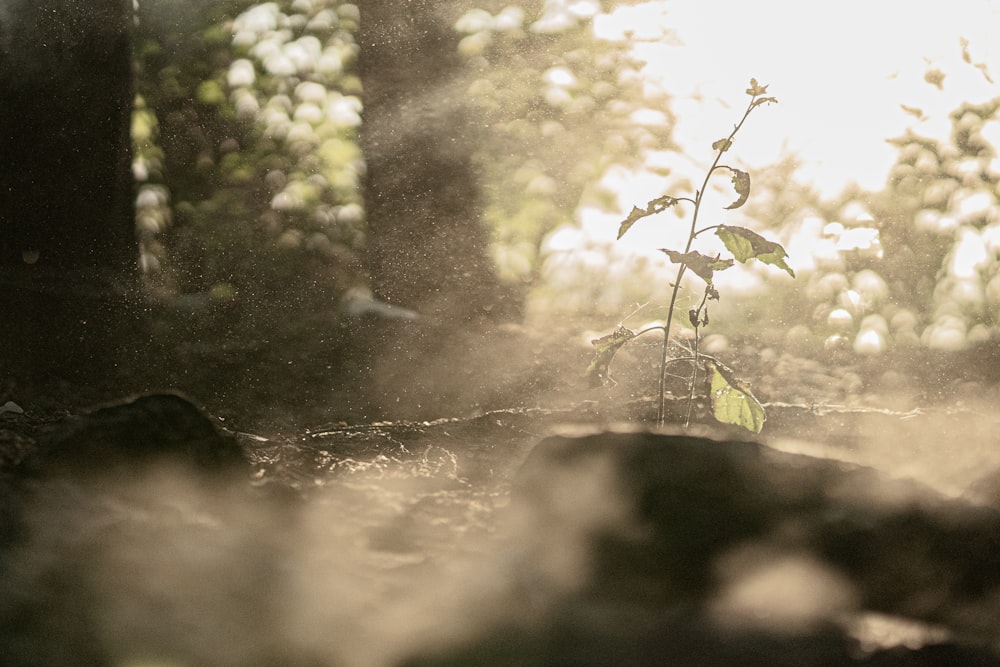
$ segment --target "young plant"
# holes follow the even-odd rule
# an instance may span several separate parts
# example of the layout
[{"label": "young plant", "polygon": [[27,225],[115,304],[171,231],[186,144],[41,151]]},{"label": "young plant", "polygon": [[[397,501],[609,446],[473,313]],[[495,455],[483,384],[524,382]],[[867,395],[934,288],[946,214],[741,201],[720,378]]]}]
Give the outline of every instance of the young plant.
[{"label": "young plant", "polygon": [[[794,271],[784,262],[787,255],[783,247],[746,228],[719,224],[697,227],[709,180],[719,170],[729,174],[738,198],[725,208],[731,210],[743,206],[750,195],[751,176],[745,171],[720,163],[723,155],[729,151],[737,134],[752,111],[764,104],[778,103],[774,97],[766,96],[767,88],[752,78],[747,93],[751,99],[742,117],[727,137],[712,143],[715,156],[694,198],[664,195],[649,201],[643,209],[635,206],[619,227],[618,240],[639,220],[662,212],[683,202],[693,205],[693,213],[686,245],[682,251],[661,248],[672,263],[679,265],[672,289],[665,326],[653,326],[634,332],[620,323],[612,333],[592,341],[598,353],[586,371],[591,384],[597,386],[611,382],[609,368],[615,354],[627,344],[641,335],[654,331],[663,331],[659,373],[659,401],[656,423],[662,427],[665,417],[667,367],[674,362],[691,362],[692,371],[689,387],[687,422],[689,422],[700,368],[703,364],[707,377],[713,416],[720,422],[738,425],[759,434],[766,417],[763,407],[745,384],[738,380],[730,368],[715,358],[699,352],[700,329],[709,324],[708,302],[718,300],[720,295],[713,284],[714,273],[730,268],[736,259],[743,264],[752,258],[782,269],[794,278]],[[705,288],[697,307],[688,310],[688,320],[695,333],[687,355],[669,358],[670,332],[682,278],[689,269],[704,282]],[[733,257],[708,256],[693,250],[692,245],[699,235],[712,230],[722,241]]]}]

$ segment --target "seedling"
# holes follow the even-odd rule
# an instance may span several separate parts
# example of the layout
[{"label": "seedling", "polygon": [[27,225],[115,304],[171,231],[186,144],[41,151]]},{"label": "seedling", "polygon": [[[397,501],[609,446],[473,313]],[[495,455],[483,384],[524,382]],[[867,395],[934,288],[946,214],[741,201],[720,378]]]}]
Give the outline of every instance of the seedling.
[{"label": "seedling", "polygon": [[[705,175],[701,188],[695,192],[694,198],[664,195],[647,202],[645,208],[634,207],[620,225],[617,236],[620,240],[639,220],[662,212],[683,202],[694,206],[687,242],[683,251],[661,248],[672,264],[679,264],[674,280],[665,325],[650,326],[635,333],[620,323],[612,333],[591,341],[598,352],[586,371],[592,387],[613,383],[609,373],[610,365],[616,353],[626,345],[640,336],[656,330],[664,332],[660,360],[657,424],[662,426],[665,418],[667,369],[673,363],[690,362],[692,369],[689,385],[687,421],[689,423],[700,368],[704,366],[713,416],[720,422],[738,425],[758,434],[766,418],[763,406],[730,368],[714,357],[700,352],[699,345],[701,329],[709,324],[709,302],[719,300],[720,296],[713,283],[714,273],[732,267],[735,259],[743,263],[753,259],[776,266],[794,278],[794,271],[784,262],[787,255],[783,247],[746,228],[719,224],[697,227],[708,182],[716,172],[722,171],[730,176],[738,198],[724,209],[737,209],[745,204],[750,194],[751,182],[749,173],[719,162],[733,145],[733,141],[752,111],[765,104],[778,103],[775,98],[766,95],[768,88],[752,78],[747,93],[751,99],[742,117],[727,137],[715,141],[711,146],[716,155]],[[689,354],[669,357],[671,327],[682,279],[689,269],[706,284],[698,306],[688,311],[688,320],[694,331],[691,345],[681,345]],[[711,257],[691,249],[695,240],[707,231],[715,231],[733,258]]]}]

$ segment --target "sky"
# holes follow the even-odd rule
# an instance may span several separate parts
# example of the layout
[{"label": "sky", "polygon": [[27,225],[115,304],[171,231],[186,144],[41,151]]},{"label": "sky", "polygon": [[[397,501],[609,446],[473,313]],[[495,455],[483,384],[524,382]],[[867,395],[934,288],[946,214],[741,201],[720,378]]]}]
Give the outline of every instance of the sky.
[{"label": "sky", "polygon": [[[711,142],[728,132],[746,100],[743,92],[751,76],[770,86],[768,93],[779,98],[779,104],[755,115],[738,138],[739,157],[749,166],[763,166],[792,151],[803,159],[802,175],[824,194],[835,195],[851,182],[879,190],[894,159],[893,148],[884,141],[913,126],[928,136],[946,136],[946,115],[964,100],[977,101],[1000,96],[1000,0],[955,0],[946,3],[897,0],[842,0],[834,4],[788,0],[664,0],[621,8],[595,21],[595,33],[606,38],[623,38],[629,29],[636,54],[648,63],[643,71],[649,86],[661,86],[673,96],[677,141],[687,152],[707,154]],[[961,58],[963,37],[972,63],[984,63],[994,83]],[[937,69],[946,74],[941,90],[923,80],[927,71]],[[928,118],[920,124],[899,105],[922,109]]]}]

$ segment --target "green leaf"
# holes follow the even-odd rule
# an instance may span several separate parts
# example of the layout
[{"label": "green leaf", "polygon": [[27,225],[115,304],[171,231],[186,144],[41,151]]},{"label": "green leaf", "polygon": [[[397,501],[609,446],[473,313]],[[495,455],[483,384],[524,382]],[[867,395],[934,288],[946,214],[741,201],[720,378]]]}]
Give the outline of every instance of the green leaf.
[{"label": "green leaf", "polygon": [[766,418],[763,407],[750,391],[749,387],[735,377],[732,370],[720,363],[712,360],[706,360],[706,365],[710,378],[710,397],[714,418],[719,422],[737,425],[754,433],[760,433]]},{"label": "green leaf", "polygon": [[738,195],[738,199],[725,208],[728,209],[735,209],[740,207],[745,204],[749,196],[751,187],[751,182],[749,173],[738,169],[731,169],[732,175],[732,181],[735,189]]},{"label": "green leaf", "polygon": [[666,249],[660,249],[660,251],[666,253],[672,262],[683,264],[708,283],[712,282],[713,275],[714,271],[729,269],[734,263],[732,259],[721,259],[717,256],[713,258],[694,251],[683,253]]},{"label": "green leaf", "polygon": [[609,372],[610,365],[616,353],[626,344],[636,336],[634,332],[622,325],[618,325],[612,333],[591,341],[598,352],[587,368],[585,376],[588,380],[588,384],[591,388],[614,382],[611,378]]},{"label": "green leaf", "polygon": [[732,145],[732,141],[728,138],[724,138],[716,141],[712,143],[712,149],[721,152],[727,152]]},{"label": "green leaf", "polygon": [[662,196],[648,202],[645,209],[641,209],[636,206],[634,206],[625,220],[620,223],[617,239],[621,239],[626,232],[639,220],[645,217],[659,213],[678,203],[676,198],[669,196]]},{"label": "green leaf", "polygon": [[764,263],[773,265],[787,272],[791,277],[795,277],[794,271],[786,264],[785,260],[787,253],[781,245],[770,241],[750,230],[742,227],[720,225],[715,232],[738,261],[744,263],[749,259],[753,258]]}]

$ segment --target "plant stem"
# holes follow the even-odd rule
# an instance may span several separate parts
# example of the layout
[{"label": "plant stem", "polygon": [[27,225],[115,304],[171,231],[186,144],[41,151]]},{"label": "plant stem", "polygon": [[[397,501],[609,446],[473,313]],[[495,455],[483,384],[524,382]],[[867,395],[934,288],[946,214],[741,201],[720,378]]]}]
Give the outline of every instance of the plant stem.
[{"label": "plant stem", "polygon": [[692,375],[689,387],[688,407],[685,422],[685,427],[689,426],[692,412],[696,385],[697,385],[700,354],[700,326],[708,322],[707,315],[703,317],[711,288],[710,284],[706,289],[701,301],[694,315],[694,330]]},{"label": "plant stem", "polygon": [[[681,264],[674,282],[669,305],[661,350],[659,386],[659,400],[657,416],[657,427],[663,427],[665,420],[665,398],[666,372],[668,363],[669,333],[671,327],[677,296],[686,265]],[[695,210],[697,212],[697,203]]]},{"label": "plant stem", "polygon": [[691,416],[698,373],[699,347],[699,333],[696,326],[693,348],[694,361],[692,364],[692,377],[689,386],[689,393],[687,411],[685,422],[685,428],[690,425]]},{"label": "plant stem", "polygon": [[[657,416],[657,426],[662,427],[665,422],[665,406],[666,376],[672,319],[681,282],[687,265],[680,264],[672,290],[661,350],[659,388],[659,402]],[[717,149],[715,157],[710,167],[707,171],[701,187],[696,193],[690,230],[684,253],[689,252],[697,234],[697,222],[704,194],[707,189],[709,180],[718,166],[722,156],[731,145],[734,137],[740,129],[755,106],[756,96],[752,96],[751,100],[741,120],[736,124],[724,143],[726,148]],[[690,391],[688,415],[689,420],[697,371],[698,351],[696,334],[694,363],[695,369]]]}]

